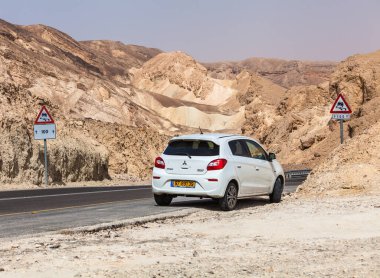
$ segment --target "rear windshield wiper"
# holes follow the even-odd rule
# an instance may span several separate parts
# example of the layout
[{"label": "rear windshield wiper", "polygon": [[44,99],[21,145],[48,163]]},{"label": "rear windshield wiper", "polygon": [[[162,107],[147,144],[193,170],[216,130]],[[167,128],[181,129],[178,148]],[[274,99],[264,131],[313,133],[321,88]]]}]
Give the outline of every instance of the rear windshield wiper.
[{"label": "rear windshield wiper", "polygon": [[191,160],[191,158],[190,154],[189,154],[185,152],[177,152],[179,153],[175,153],[171,155],[185,155],[189,157]]}]

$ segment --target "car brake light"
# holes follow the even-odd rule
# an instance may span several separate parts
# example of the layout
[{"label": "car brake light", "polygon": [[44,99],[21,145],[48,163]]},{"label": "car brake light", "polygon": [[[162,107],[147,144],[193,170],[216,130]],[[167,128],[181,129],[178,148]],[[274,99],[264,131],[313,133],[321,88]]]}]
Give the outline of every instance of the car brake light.
[{"label": "car brake light", "polygon": [[157,157],[155,160],[155,166],[156,168],[165,169],[165,164],[164,160],[160,157]]},{"label": "car brake light", "polygon": [[217,159],[212,161],[208,164],[207,169],[208,171],[215,170],[220,170],[224,168],[227,163],[227,160],[225,159]]}]

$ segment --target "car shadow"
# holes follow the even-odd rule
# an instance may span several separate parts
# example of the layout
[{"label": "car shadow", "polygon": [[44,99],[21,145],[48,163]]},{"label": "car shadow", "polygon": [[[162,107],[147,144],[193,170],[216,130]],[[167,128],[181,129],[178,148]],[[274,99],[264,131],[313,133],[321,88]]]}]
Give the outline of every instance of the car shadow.
[{"label": "car shadow", "polygon": [[[221,210],[219,205],[218,202],[211,199],[206,198],[204,199],[197,199],[185,200],[177,201],[174,199],[171,205],[172,207],[193,208],[200,208],[213,211],[219,211]],[[270,204],[268,197],[253,197],[251,198],[238,199],[237,208],[236,206],[235,210],[239,210],[253,207],[257,207],[266,205]]]}]

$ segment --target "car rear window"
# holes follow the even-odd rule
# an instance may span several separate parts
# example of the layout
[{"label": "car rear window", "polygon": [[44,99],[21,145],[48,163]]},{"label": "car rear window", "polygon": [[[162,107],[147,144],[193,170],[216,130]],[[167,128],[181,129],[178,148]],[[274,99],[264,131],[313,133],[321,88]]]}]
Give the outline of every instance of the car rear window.
[{"label": "car rear window", "polygon": [[218,145],[211,141],[199,140],[176,140],[170,142],[168,146],[164,152],[165,155],[175,155],[204,156],[215,156],[219,155],[219,145]]}]

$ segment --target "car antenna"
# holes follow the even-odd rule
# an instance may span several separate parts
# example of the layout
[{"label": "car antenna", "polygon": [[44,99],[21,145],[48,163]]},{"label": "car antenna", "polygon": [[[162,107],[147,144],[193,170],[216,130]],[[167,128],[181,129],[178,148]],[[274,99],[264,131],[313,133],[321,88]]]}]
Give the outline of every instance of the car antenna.
[{"label": "car antenna", "polygon": [[203,132],[201,128],[200,127],[199,125],[200,134],[203,134]]}]

